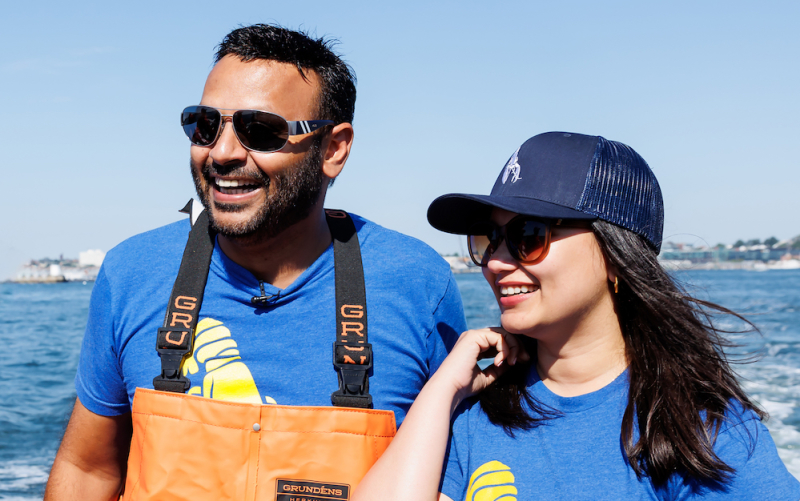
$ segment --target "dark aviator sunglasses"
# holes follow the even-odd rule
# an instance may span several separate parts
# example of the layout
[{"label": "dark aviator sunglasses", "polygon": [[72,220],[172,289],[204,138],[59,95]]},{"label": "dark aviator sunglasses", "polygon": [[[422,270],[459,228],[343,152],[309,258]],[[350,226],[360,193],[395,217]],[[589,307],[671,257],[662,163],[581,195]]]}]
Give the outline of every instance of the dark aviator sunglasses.
[{"label": "dark aviator sunglasses", "polygon": [[520,263],[527,264],[534,264],[543,260],[548,253],[551,239],[551,226],[562,228],[591,228],[591,220],[565,220],[561,219],[551,220],[522,215],[518,215],[502,226],[488,220],[475,223],[468,232],[468,244],[470,255],[474,263],[481,267],[486,267],[493,254],[504,240],[511,256]]},{"label": "dark aviator sunglasses", "polygon": [[[185,108],[181,115],[181,123],[184,131],[192,144],[205,147],[214,145],[221,131],[224,117],[230,118],[236,136],[243,147],[251,151],[264,153],[277,151],[283,148],[287,143],[289,136],[311,133],[325,126],[335,124],[330,120],[288,121],[279,115],[265,111],[244,109],[240,110],[219,109],[207,106],[198,105]],[[222,111],[233,111],[233,114],[223,114]]]}]

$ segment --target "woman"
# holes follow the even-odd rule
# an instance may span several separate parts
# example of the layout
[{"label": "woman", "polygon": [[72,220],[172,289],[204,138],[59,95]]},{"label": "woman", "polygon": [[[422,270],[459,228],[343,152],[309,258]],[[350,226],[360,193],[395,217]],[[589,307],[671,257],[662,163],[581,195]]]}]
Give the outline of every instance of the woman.
[{"label": "woman", "polygon": [[[659,184],[643,159],[628,146],[599,137],[556,132],[537,135],[523,144],[506,164],[489,196],[453,194],[436,199],[427,214],[434,228],[468,236],[471,255],[491,286],[500,305],[502,328],[467,331],[418,397],[391,446],[359,486],[353,499],[527,500],[532,499],[800,499],[800,483],[787,472],[761,419],[765,416],[741,389],[722,351],[728,344],[711,322],[711,314],[738,315],[719,306],[685,295],[656,261],[663,231],[663,206]],[[494,354],[494,364],[482,371],[476,367],[477,360]],[[449,420],[455,414],[449,439]]]}]

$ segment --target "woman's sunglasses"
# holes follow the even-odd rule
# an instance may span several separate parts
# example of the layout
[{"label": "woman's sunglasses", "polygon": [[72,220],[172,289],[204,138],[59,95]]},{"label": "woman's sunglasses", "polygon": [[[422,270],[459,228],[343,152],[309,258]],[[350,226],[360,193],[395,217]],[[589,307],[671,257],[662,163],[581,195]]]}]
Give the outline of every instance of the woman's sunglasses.
[{"label": "woman's sunglasses", "polygon": [[524,264],[534,264],[544,259],[548,253],[551,237],[551,225],[559,227],[576,227],[587,228],[591,226],[591,221],[570,220],[546,220],[524,215],[518,215],[501,227],[490,220],[479,222],[471,227],[468,233],[468,245],[471,258],[476,265],[483,267],[487,265],[493,254],[504,240],[511,256],[516,260]]},{"label": "woman's sunglasses", "polygon": [[286,145],[289,136],[306,134],[315,131],[324,126],[334,124],[331,120],[288,121],[277,114],[256,110],[236,110],[231,114],[224,114],[220,111],[234,111],[217,109],[212,107],[199,105],[185,108],[181,115],[181,122],[184,132],[193,144],[199,146],[212,146],[219,136],[224,118],[230,117],[235,134],[242,146],[249,150],[262,153],[278,151]]}]

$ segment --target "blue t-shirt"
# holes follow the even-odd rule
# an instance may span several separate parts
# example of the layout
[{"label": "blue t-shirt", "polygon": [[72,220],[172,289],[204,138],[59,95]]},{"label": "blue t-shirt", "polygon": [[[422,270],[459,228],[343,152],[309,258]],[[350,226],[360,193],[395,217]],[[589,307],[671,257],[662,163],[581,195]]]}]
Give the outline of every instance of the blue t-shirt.
[{"label": "blue t-shirt", "polygon": [[691,482],[676,474],[663,486],[656,488],[647,476],[639,480],[628,463],[620,438],[622,418],[627,403],[628,385],[627,371],[610,384],[595,392],[576,397],[561,397],[548,390],[533,369],[529,383],[531,394],[547,406],[559,410],[563,414],[529,431],[515,431],[515,438],[510,438],[501,427],[491,424],[477,401],[471,400],[461,408],[453,424],[451,439],[441,491],[455,501],[568,500],[673,500],[704,499],[797,501],[800,497],[800,484],[783,465],[767,429],[752,411],[742,412],[742,406],[732,406],[716,440],[714,451],[724,462],[737,470],[734,479],[721,490]]},{"label": "blue t-shirt", "polygon": [[[216,245],[214,249],[198,323],[193,354],[182,366],[192,385],[188,393],[216,399],[267,404],[331,406],[330,394],[338,388],[337,374],[332,363],[332,347],[335,340],[336,318],[333,250],[331,246],[285,290],[263,283],[266,294],[280,296],[265,306],[253,306],[250,298],[261,295],[258,280],[249,272],[229,259]],[[447,263],[423,243],[353,215],[359,238],[364,271],[369,342],[373,345],[374,365],[369,383],[375,409],[393,410],[399,426],[416,395],[466,327],[460,295]],[[108,253],[94,287],[76,381],[77,394],[82,404],[96,414],[111,416],[130,412],[135,388],[153,388],[152,379],[162,371],[155,347],[157,329],[161,326],[190,228],[188,219],[130,238]]]}]

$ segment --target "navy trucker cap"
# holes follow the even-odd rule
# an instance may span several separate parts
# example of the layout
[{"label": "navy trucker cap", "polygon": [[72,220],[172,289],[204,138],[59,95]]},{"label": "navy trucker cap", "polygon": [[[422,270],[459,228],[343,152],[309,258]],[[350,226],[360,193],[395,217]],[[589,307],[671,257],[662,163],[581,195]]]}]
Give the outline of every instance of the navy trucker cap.
[{"label": "navy trucker cap", "polygon": [[441,231],[457,234],[466,234],[474,223],[489,218],[494,207],[521,214],[549,219],[574,219],[589,220],[602,219],[643,236],[656,252],[660,252],[663,230],[663,203],[661,191],[655,176],[643,158],[627,145],[601,137],[561,132],[548,132],[530,138],[512,155],[498,176],[490,195],[448,194],[439,197],[430,204],[427,215],[430,224]]}]

